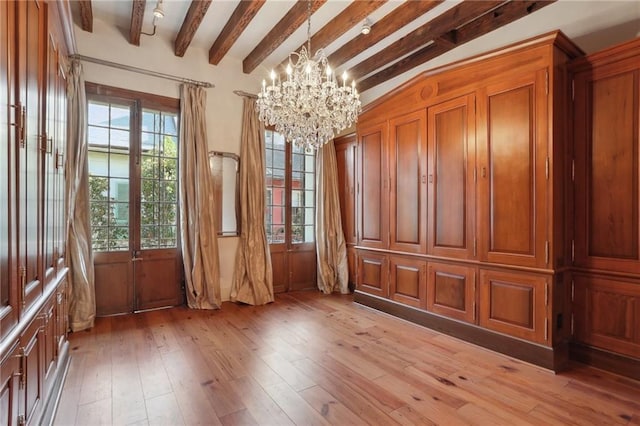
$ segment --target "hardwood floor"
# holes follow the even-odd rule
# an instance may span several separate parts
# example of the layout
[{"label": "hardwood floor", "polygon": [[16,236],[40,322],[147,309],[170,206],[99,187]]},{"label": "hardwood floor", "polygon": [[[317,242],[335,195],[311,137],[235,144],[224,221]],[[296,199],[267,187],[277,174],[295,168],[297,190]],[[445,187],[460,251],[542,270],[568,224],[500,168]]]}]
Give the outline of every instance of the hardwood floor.
[{"label": "hardwood floor", "polygon": [[354,304],[351,296],[324,296],[314,291],[278,295],[274,304],[260,307],[241,306],[226,302],[220,311],[196,311],[180,308],[98,319],[93,330],[70,335],[72,359],[56,418],[55,425],[237,425],[396,424],[569,425],[640,425],[640,383],[575,363],[570,371],[559,375]]}]

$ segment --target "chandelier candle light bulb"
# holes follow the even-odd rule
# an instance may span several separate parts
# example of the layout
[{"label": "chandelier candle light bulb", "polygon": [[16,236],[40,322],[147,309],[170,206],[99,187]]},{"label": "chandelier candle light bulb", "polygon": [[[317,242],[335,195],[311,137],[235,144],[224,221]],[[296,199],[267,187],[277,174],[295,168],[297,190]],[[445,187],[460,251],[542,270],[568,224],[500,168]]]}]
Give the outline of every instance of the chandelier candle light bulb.
[{"label": "chandelier candle light bulb", "polygon": [[323,49],[319,49],[313,57],[311,56],[310,41],[310,5],[309,3],[308,15],[307,46],[303,46],[300,52],[292,52],[286,69],[287,81],[276,81],[277,73],[272,69],[271,74],[272,83],[267,87],[264,79],[256,104],[259,119],[267,125],[273,125],[276,131],[284,136],[285,140],[307,150],[317,149],[334,138],[335,134],[355,123],[361,110],[361,105],[354,81],[348,87],[346,70],[342,75],[343,83],[341,88],[336,78],[337,73],[331,69]]}]

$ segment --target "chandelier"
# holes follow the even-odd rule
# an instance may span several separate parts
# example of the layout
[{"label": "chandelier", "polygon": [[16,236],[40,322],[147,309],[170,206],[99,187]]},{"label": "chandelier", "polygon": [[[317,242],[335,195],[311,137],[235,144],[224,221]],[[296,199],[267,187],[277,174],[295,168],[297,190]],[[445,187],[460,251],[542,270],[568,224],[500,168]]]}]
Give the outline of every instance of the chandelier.
[{"label": "chandelier", "polygon": [[262,89],[258,96],[256,107],[260,121],[273,126],[277,132],[282,134],[286,140],[306,150],[319,148],[333,138],[335,134],[357,122],[358,115],[361,110],[361,105],[354,81],[348,84],[346,70],[339,82],[330,66],[322,48],[318,50],[315,56],[311,57],[310,35],[311,15],[311,2],[308,0],[307,15],[307,47],[303,46],[300,53],[295,52],[289,53],[289,63],[286,68],[286,77],[283,82],[275,71],[271,71],[271,84],[267,86],[264,79],[262,83]]}]

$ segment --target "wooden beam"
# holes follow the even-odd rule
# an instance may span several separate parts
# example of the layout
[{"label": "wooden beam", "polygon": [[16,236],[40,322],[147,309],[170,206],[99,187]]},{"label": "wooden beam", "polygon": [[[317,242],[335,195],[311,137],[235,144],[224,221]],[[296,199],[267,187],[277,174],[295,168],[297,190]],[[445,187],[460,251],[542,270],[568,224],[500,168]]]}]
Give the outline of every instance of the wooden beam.
[{"label": "wooden beam", "polygon": [[446,34],[434,40],[434,43],[419,50],[371,76],[357,83],[357,87],[360,92],[367,90],[422,64],[456,47],[527,15],[552,3],[557,0],[529,0],[525,1],[509,1],[489,13],[483,15],[472,21],[467,23],[453,31],[455,35],[455,42],[452,42],[453,38],[451,34]]},{"label": "wooden beam", "polygon": [[[296,3],[243,61],[243,72],[247,74],[251,73],[261,62],[279,46],[298,28],[307,20],[307,1],[297,1]],[[311,13],[313,13],[324,4],[328,0],[313,0],[311,6]]]},{"label": "wooden beam", "polygon": [[[348,6],[311,37],[311,49],[315,52],[319,49],[325,47],[342,35],[347,31],[357,25],[373,12],[384,4],[388,0],[360,0],[352,3]],[[277,68],[284,69],[289,61],[287,57]],[[306,42],[295,51],[300,51]]]},{"label": "wooden beam", "polygon": [[242,33],[267,0],[252,0],[250,1],[240,1],[238,5],[224,27],[211,47],[209,53],[209,64],[217,65]]},{"label": "wooden beam", "polygon": [[331,54],[328,59],[332,66],[336,68],[343,64],[353,57],[372,46],[389,35],[393,33],[440,4],[443,0],[435,0],[433,1],[409,1],[397,7],[392,11],[377,22],[372,25],[371,32],[367,35],[361,34],[348,42]]},{"label": "wooden beam", "polygon": [[146,0],[132,0],[132,8],[130,29],[129,40],[130,44],[138,46],[140,45],[140,39],[142,28],[144,13],[146,4]]},{"label": "wooden beam", "polygon": [[79,4],[80,15],[81,21],[81,27],[83,30],[91,33],[93,30],[93,22],[92,5],[91,0],[79,0],[78,4]]},{"label": "wooden beam", "polygon": [[431,41],[484,14],[504,2],[504,0],[493,0],[489,1],[466,1],[452,8],[430,21],[353,67],[349,72],[350,76],[357,80],[386,65],[424,46]]},{"label": "wooden beam", "polygon": [[180,57],[184,56],[185,53],[205,15],[211,3],[211,0],[192,0],[191,4],[188,10],[184,20],[174,43],[174,54]]}]

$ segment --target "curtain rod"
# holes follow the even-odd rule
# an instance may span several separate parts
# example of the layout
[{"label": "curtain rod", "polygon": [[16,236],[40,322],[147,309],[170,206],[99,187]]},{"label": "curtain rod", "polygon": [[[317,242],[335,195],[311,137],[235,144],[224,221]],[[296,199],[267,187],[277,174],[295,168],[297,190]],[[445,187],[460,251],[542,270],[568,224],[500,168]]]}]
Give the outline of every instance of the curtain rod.
[{"label": "curtain rod", "polygon": [[132,66],[117,63],[101,59],[86,56],[77,54],[70,55],[70,59],[78,59],[82,61],[89,62],[110,67],[143,74],[155,77],[167,79],[184,83],[188,83],[207,88],[212,88],[216,86],[209,82],[193,80],[159,72],[149,70]]},{"label": "curtain rod", "polygon": [[239,96],[242,96],[252,98],[257,98],[257,95],[240,90],[234,90],[233,93]]}]

